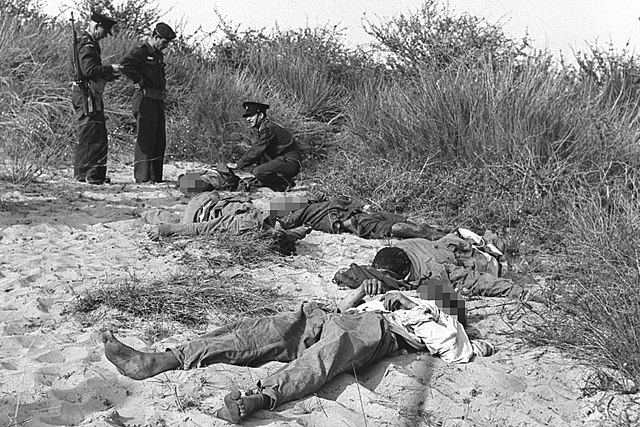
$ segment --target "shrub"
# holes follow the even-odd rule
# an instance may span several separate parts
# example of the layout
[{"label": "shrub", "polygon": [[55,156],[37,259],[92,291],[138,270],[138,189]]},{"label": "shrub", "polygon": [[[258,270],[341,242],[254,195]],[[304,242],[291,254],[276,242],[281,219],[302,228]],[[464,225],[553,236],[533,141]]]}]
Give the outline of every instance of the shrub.
[{"label": "shrub", "polygon": [[566,275],[555,282],[554,312],[536,334],[538,338],[544,337],[554,344],[571,350],[582,357],[586,352],[589,365],[595,368],[594,378],[607,379],[589,385],[596,389],[611,389],[627,392],[637,392],[640,385],[640,356],[639,321],[640,297],[637,291],[640,281],[638,266],[639,226],[637,193],[633,191],[621,191],[621,186],[610,192],[605,199],[602,194],[585,191],[578,194],[565,205],[567,252],[564,262]]},{"label": "shrub", "polygon": [[[46,170],[62,161],[66,151],[72,142],[73,132],[71,121],[73,116],[71,107],[66,94],[70,94],[69,80],[65,81],[68,64],[65,60],[63,35],[54,24],[36,19],[24,21],[21,18],[3,15],[0,19],[0,76],[0,114],[0,178],[7,179],[18,184],[24,184],[36,178]],[[43,38],[51,41],[53,48],[43,43]]]},{"label": "shrub", "polygon": [[489,56],[498,63],[508,62],[513,58],[524,54],[528,43],[526,38],[520,41],[513,40],[505,35],[502,28],[483,19],[467,14],[455,16],[448,6],[441,6],[439,0],[426,0],[416,12],[406,15],[400,15],[378,23],[366,21],[365,31],[376,39],[378,48],[387,54],[387,65],[394,69],[404,72],[412,72],[417,67],[427,65],[436,69],[441,69],[453,64],[474,62],[475,58]]}]

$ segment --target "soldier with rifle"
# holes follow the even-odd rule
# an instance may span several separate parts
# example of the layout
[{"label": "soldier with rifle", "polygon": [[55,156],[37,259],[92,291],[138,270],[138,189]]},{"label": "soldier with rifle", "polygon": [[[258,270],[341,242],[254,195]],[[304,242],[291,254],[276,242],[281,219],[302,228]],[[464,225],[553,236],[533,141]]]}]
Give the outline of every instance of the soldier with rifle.
[{"label": "soldier with rifle", "polygon": [[92,12],[91,21],[87,29],[78,37],[75,27],[75,22],[72,15],[71,20],[73,32],[73,62],[75,75],[72,93],[72,100],[78,123],[77,130],[78,143],[74,150],[74,176],[76,180],[93,184],[102,184],[110,181],[106,176],[106,171],[108,147],[103,100],[103,93],[107,82],[115,80],[119,75],[120,66],[118,64],[102,65],[100,40],[112,34],[112,29],[116,21],[100,13]]}]

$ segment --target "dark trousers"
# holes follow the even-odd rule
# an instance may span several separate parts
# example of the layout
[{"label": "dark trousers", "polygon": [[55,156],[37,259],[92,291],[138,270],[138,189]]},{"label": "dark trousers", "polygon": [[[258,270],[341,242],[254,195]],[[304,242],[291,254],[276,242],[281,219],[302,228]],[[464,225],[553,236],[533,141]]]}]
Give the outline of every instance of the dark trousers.
[{"label": "dark trousers", "polygon": [[134,155],[134,177],[136,181],[144,182],[149,181],[161,182],[163,179],[163,162],[166,145],[165,114],[164,101],[143,98],[139,91],[134,96],[140,96],[138,100],[134,99],[134,106],[139,101],[138,109],[134,108],[134,115],[137,120],[137,138]]},{"label": "dark trousers", "polygon": [[292,162],[287,161],[280,158],[277,158],[254,167],[252,173],[261,184],[270,188],[276,191],[282,191],[289,187],[295,186],[294,177],[300,172],[300,166],[298,161]]},{"label": "dark trousers", "polygon": [[324,312],[315,302],[302,304],[297,312],[282,315],[243,320],[221,328],[183,346],[170,349],[186,370],[218,363],[252,366],[258,366],[271,361],[289,362],[280,369],[259,382],[259,389],[273,400],[273,407],[291,400],[301,398],[317,390],[340,373],[358,371],[380,360],[398,348],[396,336],[390,329],[389,324],[381,313],[374,312],[335,314]]},{"label": "dark trousers", "polygon": [[82,100],[82,95],[80,91],[74,91],[72,101],[77,118],[77,126],[76,130],[78,143],[74,148],[74,177],[79,180],[86,180],[89,182],[104,182],[106,175],[108,148],[107,134],[105,118],[103,111],[97,111],[89,116],[85,115],[83,111]]}]

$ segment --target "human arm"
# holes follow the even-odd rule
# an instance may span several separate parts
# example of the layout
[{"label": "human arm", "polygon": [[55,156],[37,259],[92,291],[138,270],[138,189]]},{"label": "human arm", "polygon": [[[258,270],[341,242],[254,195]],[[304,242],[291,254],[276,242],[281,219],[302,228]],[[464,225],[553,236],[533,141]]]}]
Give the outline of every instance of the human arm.
[{"label": "human arm", "polygon": [[363,286],[361,286],[352,290],[338,303],[337,308],[337,312],[346,312],[350,308],[354,307],[365,297],[365,292]]},{"label": "human arm", "polygon": [[113,75],[115,70],[111,65],[103,65],[97,48],[92,42],[86,41],[78,48],[78,62],[82,75],[91,80],[105,79]]},{"label": "human arm", "polygon": [[256,163],[265,152],[275,137],[271,129],[266,125],[263,130],[262,128],[258,134],[258,142],[247,150],[245,153],[237,163],[237,169],[243,169]]},{"label": "human arm", "polygon": [[414,302],[406,296],[401,292],[395,291],[397,292],[389,292],[380,297],[380,301],[383,301],[383,303],[385,310],[393,312],[394,311],[402,309],[406,310],[410,310],[418,306],[418,304]]},{"label": "human arm", "polygon": [[[370,294],[371,286],[377,287],[379,285],[372,282],[376,279],[366,279],[361,286],[350,291],[338,304],[338,312],[344,312],[350,308],[355,307],[359,304],[366,295],[377,295],[375,294]],[[390,292],[384,291],[379,293],[387,292],[378,300],[383,301],[384,310],[393,311],[401,309],[411,310],[419,305],[399,291],[388,291]],[[384,287],[384,283],[381,282]]]},{"label": "human arm", "polygon": [[382,280],[374,279],[364,279],[361,285],[363,287],[365,294],[369,296],[373,296],[385,293],[389,289]]},{"label": "human arm", "polygon": [[120,70],[122,74],[126,76],[130,79],[135,83],[141,83],[143,77],[139,70],[140,69],[140,65],[145,56],[145,53],[141,47],[138,47],[133,49],[126,55],[121,59],[120,64]]}]

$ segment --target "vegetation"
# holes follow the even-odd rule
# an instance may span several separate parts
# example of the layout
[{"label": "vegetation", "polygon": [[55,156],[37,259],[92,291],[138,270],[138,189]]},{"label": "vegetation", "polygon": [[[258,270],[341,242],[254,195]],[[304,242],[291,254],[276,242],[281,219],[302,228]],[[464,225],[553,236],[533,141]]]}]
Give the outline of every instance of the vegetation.
[{"label": "vegetation", "polygon": [[151,318],[162,317],[167,320],[179,322],[188,326],[198,326],[205,325],[213,320],[220,321],[220,319],[235,320],[245,316],[264,316],[282,311],[282,297],[274,288],[255,285],[242,278],[228,279],[212,272],[203,272],[178,275],[167,280],[149,283],[133,280],[89,291],[74,302],[73,310],[82,313],[88,313],[101,306],[122,311],[129,315],[122,318],[127,325],[135,324],[135,318]]},{"label": "vegetation", "polygon": [[[507,239],[511,255],[534,260],[520,273],[543,275],[550,287],[548,322],[531,338],[580,350],[597,370],[601,388],[634,391],[640,383],[640,286],[638,197],[640,156],[638,145],[639,62],[632,54],[596,47],[577,55],[577,66],[556,61],[545,52],[528,52],[526,40],[511,40],[496,26],[470,16],[458,16],[430,0],[415,14],[366,25],[378,43],[372,52],[345,47],[339,29],[327,28],[279,31],[243,30],[222,21],[223,38],[196,41],[181,35],[169,57],[168,154],[177,158],[205,159],[213,164],[239,155],[250,136],[240,117],[240,101],[247,99],[269,100],[275,119],[293,131],[305,149],[304,179],[321,183],[322,195],[347,194],[383,209],[415,215],[444,227],[465,226],[496,231]],[[48,168],[57,168],[69,159],[74,138],[74,122],[69,100],[70,67],[66,52],[70,37],[68,24],[40,16],[29,1],[0,0],[0,177],[16,183],[28,183]],[[111,156],[127,156],[131,151],[135,124],[128,110],[132,85],[122,79],[109,86],[106,97]],[[138,42],[137,36],[150,22],[137,22],[103,43],[104,58],[109,63]],[[538,262],[552,257],[553,263]]]}]

